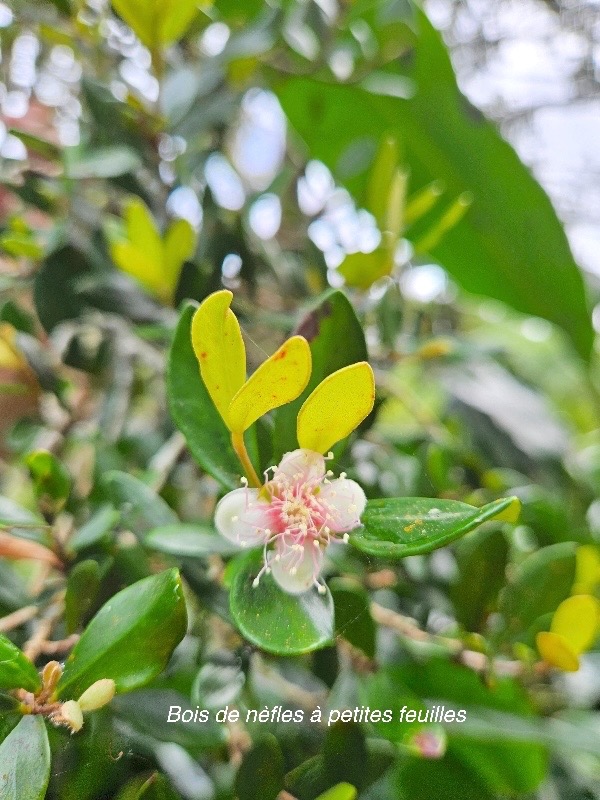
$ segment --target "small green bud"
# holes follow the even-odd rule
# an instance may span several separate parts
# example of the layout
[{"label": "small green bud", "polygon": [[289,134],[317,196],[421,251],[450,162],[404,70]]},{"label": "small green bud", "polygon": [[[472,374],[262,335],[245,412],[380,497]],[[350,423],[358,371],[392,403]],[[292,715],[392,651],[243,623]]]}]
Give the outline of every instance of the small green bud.
[{"label": "small green bud", "polygon": [[63,703],[53,719],[56,723],[69,727],[72,733],[77,732],[83,727],[83,716],[81,708],[78,702],[73,700],[70,700]]},{"label": "small green bud", "polygon": [[114,680],[110,679],[101,679],[92,684],[79,698],[78,703],[82,711],[86,712],[98,709],[109,703],[113,698],[115,694],[116,688]]}]

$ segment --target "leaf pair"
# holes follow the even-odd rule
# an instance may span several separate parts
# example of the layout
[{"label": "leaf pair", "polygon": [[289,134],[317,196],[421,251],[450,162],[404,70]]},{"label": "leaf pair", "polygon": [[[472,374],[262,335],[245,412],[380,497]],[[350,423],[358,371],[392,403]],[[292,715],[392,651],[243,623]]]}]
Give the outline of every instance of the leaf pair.
[{"label": "leaf pair", "polygon": [[112,0],[113,7],[143,43],[152,50],[160,46],[166,46],[180,39],[185,33],[198,13],[198,0],[154,0],[150,2],[141,3],[136,0]]},{"label": "leaf pair", "polygon": [[592,646],[600,631],[600,603],[595,597],[585,594],[570,596],[560,604],[553,616],[550,627],[550,631],[540,631],[536,637],[536,645],[545,662],[564,671],[572,672],[579,670],[579,655],[587,650]]},{"label": "leaf pair", "polygon": [[163,303],[172,304],[175,292],[184,262],[194,253],[196,238],[193,228],[186,220],[178,219],[170,224],[163,238],[151,214],[145,204],[135,197],[129,201],[125,209],[125,240],[112,233],[108,234],[111,238],[110,251],[112,259],[121,270],[134,278],[147,290]]},{"label": "leaf pair", "polygon": [[[246,380],[246,353],[238,320],[230,308],[233,294],[225,289],[212,294],[201,304],[192,321],[191,333],[193,348],[200,367],[201,376],[213,402],[231,433],[240,436],[264,414],[296,399],[308,384],[312,367],[311,350],[303,336],[292,336]],[[331,374],[317,386],[302,406],[298,415],[297,430],[300,447],[324,453],[336,442],[348,435],[371,411],[374,401],[374,380],[372,370],[366,362],[358,362]]]}]

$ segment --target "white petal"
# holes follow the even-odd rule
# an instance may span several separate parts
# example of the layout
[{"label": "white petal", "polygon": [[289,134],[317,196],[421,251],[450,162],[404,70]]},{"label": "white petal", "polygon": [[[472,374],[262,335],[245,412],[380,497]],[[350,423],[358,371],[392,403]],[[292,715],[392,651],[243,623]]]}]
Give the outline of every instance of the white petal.
[{"label": "white petal", "polygon": [[264,540],[264,531],[269,525],[269,502],[258,499],[258,489],[240,488],[227,493],[217,504],[214,517],[215,525],[220,534],[229,540],[243,547],[258,546]]},{"label": "white petal", "polygon": [[366,503],[366,497],[363,490],[357,482],[344,478],[338,478],[322,486],[317,497],[319,502],[327,503],[326,508],[331,516],[324,522],[333,532],[340,533],[352,530],[360,524],[360,517],[364,510]]},{"label": "white petal", "polygon": [[287,593],[296,595],[303,593],[311,588],[320,572],[323,560],[323,547],[315,548],[311,540],[307,539],[303,552],[286,550],[286,555],[281,555],[280,560],[274,560],[278,551],[271,551],[269,564],[273,577],[279,586]]},{"label": "white petal", "polygon": [[325,476],[325,459],[321,454],[311,450],[303,449],[298,449],[285,454],[275,472],[274,478],[276,480],[284,476],[295,483],[318,482]]}]

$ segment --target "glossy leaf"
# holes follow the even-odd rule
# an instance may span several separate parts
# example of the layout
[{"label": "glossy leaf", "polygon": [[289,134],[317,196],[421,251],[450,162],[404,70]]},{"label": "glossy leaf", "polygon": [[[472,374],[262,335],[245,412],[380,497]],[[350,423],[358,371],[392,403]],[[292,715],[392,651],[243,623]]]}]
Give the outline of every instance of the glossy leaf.
[{"label": "glossy leaf", "polygon": [[410,82],[414,91],[408,99],[377,93],[355,83],[342,85],[305,77],[289,79],[278,86],[278,97],[292,126],[307,143],[311,157],[322,160],[333,172],[336,179],[347,186],[362,204],[367,181],[368,163],[361,169],[348,155],[358,142],[373,146],[386,135],[395,136],[401,142],[411,177],[411,193],[435,181],[442,182],[448,199],[455,200],[468,191],[474,199],[468,212],[432,249],[431,253],[468,292],[494,297],[525,313],[543,317],[562,327],[583,356],[589,356],[593,335],[582,276],[571,254],[566,237],[547,196],[499,133],[459,92],[448,54],[441,38],[422,11],[416,11],[416,45],[410,57],[390,65],[389,76]]},{"label": "glossy leaf", "polygon": [[234,294],[227,290],[221,290],[210,295],[202,303],[192,318],[191,331],[192,344],[200,369],[203,382],[212,400],[224,421],[228,425],[228,408],[234,396],[246,381],[246,351],[238,321],[230,306]]},{"label": "glossy leaf", "polygon": [[332,597],[328,589],[325,595],[319,594],[316,589],[297,595],[290,595],[281,590],[270,575],[263,575],[257,588],[252,585],[262,565],[260,554],[251,553],[241,558],[232,582],[230,596],[230,608],[232,616],[241,633],[251,642],[267,652],[289,656],[310,652],[331,643],[334,633],[334,610]]},{"label": "glossy leaf", "polygon": [[216,553],[223,555],[228,555],[239,552],[239,548],[218,534],[213,528],[197,524],[178,523],[158,527],[152,530],[144,539],[144,544],[148,547],[171,555],[191,558],[202,557]]},{"label": "glossy leaf", "polygon": [[104,481],[111,500],[120,510],[122,523],[140,537],[158,525],[167,525],[177,523],[177,516],[164,500],[144,482],[130,474],[118,471],[113,471],[105,474]]},{"label": "glossy leaf", "polygon": [[270,411],[296,399],[307,385],[311,370],[311,353],[307,342],[302,336],[293,336],[281,345],[275,353],[259,366],[232,399],[227,414],[230,429],[234,432],[243,433],[262,416]]},{"label": "glossy leaf", "polygon": [[0,746],[0,799],[5,800],[44,800],[50,776],[51,756],[45,722],[41,716],[28,715],[23,717],[19,723],[4,740]]},{"label": "glossy leaf", "polygon": [[204,470],[215,478],[224,488],[231,489],[239,485],[240,465],[231,444],[230,434],[212,400],[200,375],[190,336],[192,320],[196,307],[193,303],[183,307],[169,355],[167,378],[169,406],[174,421],[185,437],[192,454]]},{"label": "glossy leaf", "polygon": [[80,562],[74,566],[68,577],[65,598],[65,618],[68,634],[75,632],[86,616],[99,591],[101,578],[98,562],[92,559],[88,559]]},{"label": "glossy leaf", "polygon": [[360,362],[343,368],[325,378],[313,391],[304,403],[298,415],[297,424],[297,434],[300,447],[326,454],[333,445],[350,434],[368,415],[373,408],[375,397],[375,389],[373,372],[368,362]]},{"label": "glossy leaf", "polygon": [[[349,299],[338,289],[326,293],[317,305],[304,316],[295,332],[307,339],[311,351],[312,369],[309,382],[299,398],[279,408],[275,414],[274,439],[274,463],[278,463],[285,452],[293,451],[298,447],[297,434],[297,417],[302,404],[321,381],[329,375],[350,364],[367,360],[367,349],[361,324]],[[344,341],[344,347],[339,346],[339,340]]]},{"label": "glossy leaf", "polygon": [[524,631],[543,615],[554,611],[558,606],[571,592],[575,576],[575,557],[576,545],[572,542],[563,542],[540,549],[528,556],[515,571],[512,579],[502,591],[500,598],[499,611],[503,614],[506,624],[505,634],[509,636],[517,636]]},{"label": "glossy leaf", "polygon": [[178,570],[169,570],[134,583],[115,595],[104,605],[87,626],[76,646],[68,658],[58,688],[59,696],[63,698],[78,697],[93,683],[103,678],[111,678],[116,682],[117,692],[130,691],[147,683],[164,669],[174,649],[186,632],[186,609]]},{"label": "glossy leaf", "polygon": [[350,542],[358,549],[371,555],[393,559],[429,552],[450,543],[489,520],[498,519],[512,507],[518,506],[518,500],[513,497],[495,501],[479,508],[457,501],[426,498],[395,498],[369,501],[361,518],[362,526],[350,534]]},{"label": "glossy leaf", "polygon": [[376,633],[375,624],[371,616],[369,608],[369,596],[362,586],[348,579],[338,578],[331,581],[329,585],[334,601],[335,613],[335,627],[336,635],[344,638],[371,658],[375,657],[375,645]]},{"label": "glossy leaf", "polygon": [[41,687],[41,681],[35,666],[28,660],[21,650],[4,635],[0,633],[0,690],[9,690],[21,688],[31,691],[38,691]]}]

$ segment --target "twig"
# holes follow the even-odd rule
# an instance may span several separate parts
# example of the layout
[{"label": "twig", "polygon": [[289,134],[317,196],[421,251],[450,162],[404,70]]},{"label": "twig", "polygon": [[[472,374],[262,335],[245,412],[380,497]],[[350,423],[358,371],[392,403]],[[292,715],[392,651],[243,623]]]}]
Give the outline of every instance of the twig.
[{"label": "twig", "polygon": [[35,662],[39,655],[45,651],[45,647],[49,644],[49,638],[55,625],[62,616],[64,609],[64,591],[61,591],[56,594],[47,610],[46,615],[38,621],[36,628],[31,638],[28,640],[23,648],[23,652],[30,661]]},{"label": "twig", "polygon": [[461,664],[477,672],[481,673],[492,671],[500,675],[514,677],[522,673],[524,666],[522,662],[503,659],[491,659],[484,653],[466,649],[460,640],[429,633],[419,628],[413,620],[392,610],[375,603],[371,603],[370,610],[374,621],[383,626],[392,629],[402,636],[413,641],[435,645],[442,647]]},{"label": "twig", "polygon": [[23,607],[12,613],[0,618],[0,633],[5,633],[15,629],[34,618],[39,613],[39,608],[33,605]]},{"label": "twig", "polygon": [[46,655],[62,654],[71,649],[79,641],[80,635],[78,634],[71,634],[71,635],[61,640],[41,642],[41,652]]}]

